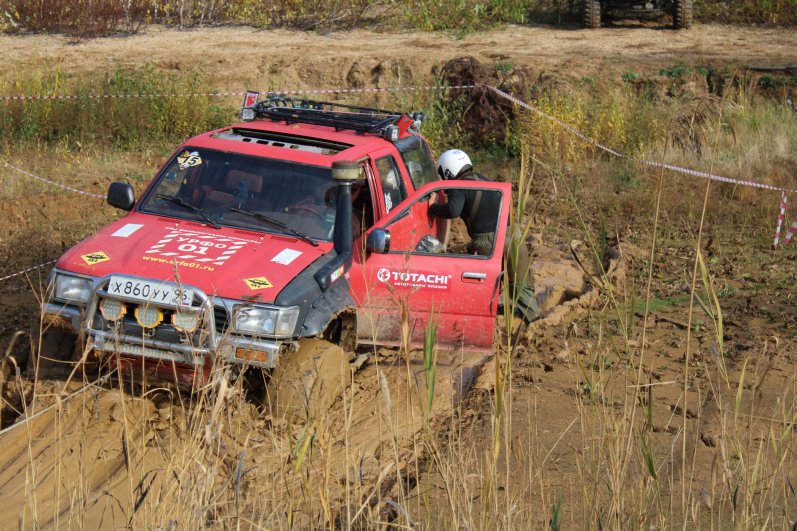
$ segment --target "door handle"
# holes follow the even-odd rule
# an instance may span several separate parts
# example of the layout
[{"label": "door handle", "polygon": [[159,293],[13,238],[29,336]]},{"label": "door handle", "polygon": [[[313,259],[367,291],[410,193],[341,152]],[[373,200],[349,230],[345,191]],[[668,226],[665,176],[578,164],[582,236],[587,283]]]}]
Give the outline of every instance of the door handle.
[{"label": "door handle", "polygon": [[472,283],[480,283],[480,284],[485,282],[488,274],[476,272],[462,272],[462,281]]}]

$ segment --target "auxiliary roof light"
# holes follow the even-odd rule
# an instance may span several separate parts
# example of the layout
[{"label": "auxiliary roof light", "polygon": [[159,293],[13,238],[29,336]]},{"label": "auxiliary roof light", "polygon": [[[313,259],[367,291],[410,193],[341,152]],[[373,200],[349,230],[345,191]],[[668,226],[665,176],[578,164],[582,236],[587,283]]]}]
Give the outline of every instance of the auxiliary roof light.
[{"label": "auxiliary roof light", "polygon": [[248,108],[244,108],[246,109],[242,109],[241,116],[242,121],[253,121],[255,118],[255,113],[254,109]]},{"label": "auxiliary roof light", "polygon": [[385,127],[382,133],[383,138],[391,142],[395,142],[399,139],[399,135],[400,131],[398,127],[394,125],[390,125]]}]

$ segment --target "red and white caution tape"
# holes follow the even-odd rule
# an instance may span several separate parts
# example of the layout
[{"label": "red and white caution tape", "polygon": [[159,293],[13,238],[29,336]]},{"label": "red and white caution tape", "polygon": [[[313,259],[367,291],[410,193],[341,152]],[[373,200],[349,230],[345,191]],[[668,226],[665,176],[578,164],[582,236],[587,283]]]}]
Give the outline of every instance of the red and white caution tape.
[{"label": "red and white caution tape", "polygon": [[[390,92],[425,91],[443,90],[464,89],[474,89],[475,85],[470,84],[468,85],[444,86],[399,87],[375,88],[376,87],[337,89],[314,89],[300,90],[270,91],[275,94],[284,95],[302,95],[325,94],[344,94],[367,93]],[[269,92],[265,91],[261,94],[266,94]]]},{"label": "red and white caution tape", "polygon": [[783,247],[784,247],[789,244],[797,230],[797,217],[795,217],[788,231],[784,240]]},{"label": "red and white caution tape", "polygon": [[[143,99],[160,98],[207,97],[222,97],[241,96],[245,95],[247,91],[235,91],[231,92],[184,93],[120,94],[96,94],[74,95],[34,95],[0,96],[0,101],[34,101],[57,100],[106,99],[130,99],[139,98]],[[270,92],[287,95],[340,94],[391,92],[424,91],[456,89],[473,89],[475,85],[460,85],[456,86],[393,87],[379,88],[368,87],[362,88],[311,89],[260,91],[265,94]]]},{"label": "red and white caution tape", "polygon": [[789,189],[752,181],[734,179],[705,172],[654,161],[631,157],[599,143],[564,122],[509,94],[493,86],[487,85],[484,86],[498,95],[558,125],[584,141],[610,154],[623,159],[657,168],[661,168],[691,176],[722,182],[759,188],[787,193],[795,193],[797,190]]},{"label": "red and white caution tape", "polygon": [[778,219],[775,238],[774,241],[773,248],[778,249],[781,232],[783,222],[787,205],[787,193],[783,192],[780,206]]},{"label": "red and white caution tape", "polygon": [[36,266],[30,267],[16,273],[5,276],[0,278],[0,282],[2,282],[10,279],[27,273],[47,266],[55,263],[57,260],[52,260],[45,263],[40,264]]},{"label": "red and white caution tape", "polygon": [[62,188],[72,192],[97,198],[104,199],[104,195],[84,191],[38,176],[12,165],[5,161],[0,160],[3,166],[9,168],[29,177],[46,183],[50,185]]},{"label": "red and white caution tape", "polygon": [[221,92],[199,93],[158,93],[144,94],[140,93],[118,94],[96,94],[74,95],[36,95],[0,96],[0,100],[5,101],[33,101],[56,100],[108,99],[130,99],[139,98],[143,99],[181,97],[217,97],[240,96],[245,95],[244,91],[240,92]]}]

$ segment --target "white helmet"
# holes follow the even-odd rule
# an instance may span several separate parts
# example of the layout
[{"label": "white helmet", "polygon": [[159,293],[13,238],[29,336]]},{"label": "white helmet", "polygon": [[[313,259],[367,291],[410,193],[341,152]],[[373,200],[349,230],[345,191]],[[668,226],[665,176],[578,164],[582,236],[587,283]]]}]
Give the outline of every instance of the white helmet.
[{"label": "white helmet", "polygon": [[470,159],[466,153],[458,149],[452,149],[446,151],[439,157],[438,162],[437,171],[442,179],[455,179],[467,170],[472,170],[472,164]]}]

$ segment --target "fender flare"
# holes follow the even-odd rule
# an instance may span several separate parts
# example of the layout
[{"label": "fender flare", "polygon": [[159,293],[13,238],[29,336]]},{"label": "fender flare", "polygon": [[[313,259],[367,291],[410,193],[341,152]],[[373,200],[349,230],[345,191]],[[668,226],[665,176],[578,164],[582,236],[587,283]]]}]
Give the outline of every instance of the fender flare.
[{"label": "fender flare", "polygon": [[304,319],[300,333],[300,337],[312,337],[320,335],[326,332],[331,324],[335,322],[338,317],[342,315],[356,323],[356,305],[350,293],[349,281],[344,277],[335,282],[312,303]]}]

